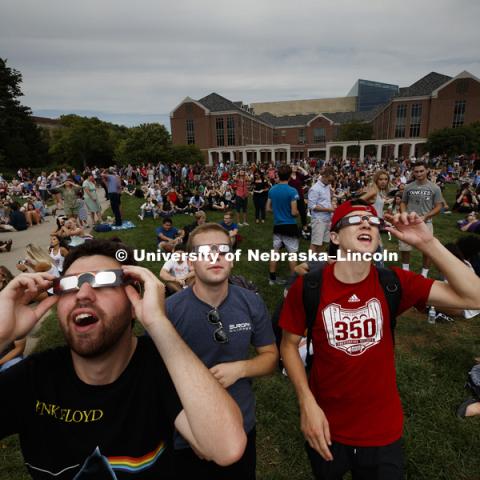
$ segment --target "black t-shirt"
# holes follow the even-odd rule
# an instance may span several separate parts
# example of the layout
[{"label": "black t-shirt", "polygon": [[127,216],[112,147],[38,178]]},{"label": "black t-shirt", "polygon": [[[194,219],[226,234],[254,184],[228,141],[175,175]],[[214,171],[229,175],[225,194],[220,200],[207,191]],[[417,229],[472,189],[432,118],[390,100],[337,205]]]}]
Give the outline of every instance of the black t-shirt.
[{"label": "black t-shirt", "polygon": [[26,220],[25,214],[23,212],[16,210],[12,210],[10,213],[10,219],[9,224],[14,227],[17,231],[26,230],[28,226]]},{"label": "black t-shirt", "polygon": [[0,438],[19,432],[24,460],[32,477],[39,480],[92,479],[174,479],[172,455],[173,424],[182,407],[172,382],[158,351],[149,337],[140,337],[135,352],[128,366],[118,379],[110,385],[94,386],[85,384],[77,376],[74,370],[69,348],[63,347],[33,355],[0,375]]}]

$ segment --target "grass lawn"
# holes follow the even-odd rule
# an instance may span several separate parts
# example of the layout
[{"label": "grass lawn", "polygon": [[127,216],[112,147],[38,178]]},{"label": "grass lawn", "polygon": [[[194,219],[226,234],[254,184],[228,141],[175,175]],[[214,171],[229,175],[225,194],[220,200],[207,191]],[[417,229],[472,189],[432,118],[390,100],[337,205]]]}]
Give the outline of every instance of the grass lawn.
[{"label": "grass lawn", "polygon": [[[425,315],[411,310],[398,319],[396,337],[397,379],[405,414],[405,427],[404,432],[407,479],[421,479],[468,480],[480,479],[480,457],[477,450],[480,440],[480,418],[464,420],[457,419],[454,414],[455,407],[467,396],[463,387],[467,371],[474,363],[473,357],[480,355],[478,320],[465,321],[459,318],[453,325],[447,324],[428,325]],[[299,429],[298,410],[293,389],[286,377],[278,373],[270,377],[256,380],[254,384],[257,398],[257,429],[258,479],[304,480],[311,478],[310,469],[303,447],[303,438]],[[156,250],[154,229],[158,223],[150,219],[139,221],[137,217],[140,200],[133,198],[124,199],[124,217],[137,223],[137,229],[118,233],[98,234],[103,237],[118,236],[131,245],[151,251]],[[246,254],[233,271],[255,281],[271,312],[282,295],[282,287],[268,285],[268,264],[260,262],[246,262]],[[12,437],[0,443],[0,480],[22,480],[27,478],[16,438]],[[240,228],[244,239],[240,246],[242,250],[251,249],[271,250],[271,216],[264,225],[255,225],[253,221],[253,206],[250,201],[249,221],[251,226]],[[460,215],[439,215],[435,220],[435,235],[444,243],[456,240],[461,234],[454,225]],[[38,351],[63,342],[53,315],[43,324]],[[182,226],[193,221],[191,216],[174,217],[175,226]],[[412,257],[413,270],[419,272],[421,259],[416,251]],[[445,198],[453,205],[454,186],[448,186]],[[144,261],[145,266],[157,273],[162,265]],[[208,213],[209,220],[218,221],[222,218],[220,214]],[[387,240],[386,247],[395,249],[395,243]],[[282,265],[279,273],[287,274],[286,265]]]}]

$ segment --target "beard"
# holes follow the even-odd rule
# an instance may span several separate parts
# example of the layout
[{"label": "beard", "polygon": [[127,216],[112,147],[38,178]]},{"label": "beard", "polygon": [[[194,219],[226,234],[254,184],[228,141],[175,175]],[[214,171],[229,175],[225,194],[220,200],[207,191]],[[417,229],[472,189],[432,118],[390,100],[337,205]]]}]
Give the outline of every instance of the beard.
[{"label": "beard", "polygon": [[93,358],[98,357],[106,353],[116,345],[127,330],[131,329],[131,323],[132,319],[130,311],[123,312],[113,316],[106,315],[105,312],[96,309],[97,319],[98,319],[93,331],[88,331],[84,333],[78,333],[73,330],[71,322],[66,324],[60,321],[60,326],[66,342],[69,348],[79,356],[85,358]]}]

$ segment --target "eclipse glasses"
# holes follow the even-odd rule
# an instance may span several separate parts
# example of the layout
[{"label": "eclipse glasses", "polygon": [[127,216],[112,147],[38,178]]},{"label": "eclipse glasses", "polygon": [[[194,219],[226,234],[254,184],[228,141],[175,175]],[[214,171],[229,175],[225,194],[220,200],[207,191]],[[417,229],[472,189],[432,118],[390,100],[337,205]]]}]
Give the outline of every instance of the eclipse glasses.
[{"label": "eclipse glasses", "polygon": [[123,270],[119,269],[114,269],[110,270],[104,270],[96,272],[85,272],[80,274],[63,276],[64,277],[56,278],[53,282],[53,293],[58,295],[80,290],[81,286],[85,283],[87,283],[93,288],[113,287],[132,284],[132,281],[126,280]]}]

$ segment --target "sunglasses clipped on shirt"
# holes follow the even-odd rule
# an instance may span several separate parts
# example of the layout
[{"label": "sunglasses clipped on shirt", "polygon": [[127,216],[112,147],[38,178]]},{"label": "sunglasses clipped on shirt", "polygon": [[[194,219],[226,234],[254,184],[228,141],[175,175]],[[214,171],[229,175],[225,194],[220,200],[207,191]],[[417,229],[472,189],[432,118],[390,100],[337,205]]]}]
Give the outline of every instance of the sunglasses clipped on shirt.
[{"label": "sunglasses clipped on shirt", "polygon": [[205,256],[213,253],[217,253],[220,255],[224,255],[231,252],[232,248],[230,244],[207,244],[203,245],[198,245],[193,247],[193,252]]},{"label": "sunglasses clipped on shirt", "polygon": [[365,216],[357,215],[353,215],[351,216],[343,217],[335,226],[334,230],[338,231],[342,228],[353,225],[359,225],[366,220],[372,226],[380,228],[384,226],[385,222],[383,219],[376,216],[372,216],[364,215]]},{"label": "sunglasses clipped on shirt", "polygon": [[130,284],[133,282],[126,280],[122,269],[113,269],[111,270],[104,270],[96,272],[85,272],[80,274],[63,276],[64,277],[56,278],[53,282],[53,293],[58,295],[80,290],[81,286],[85,283],[87,283],[93,288],[113,287]]},{"label": "sunglasses clipped on shirt", "polygon": [[213,334],[214,341],[222,344],[230,342],[228,336],[224,329],[221,319],[220,314],[216,307],[214,308],[207,313],[207,318],[209,323],[217,327]]}]

